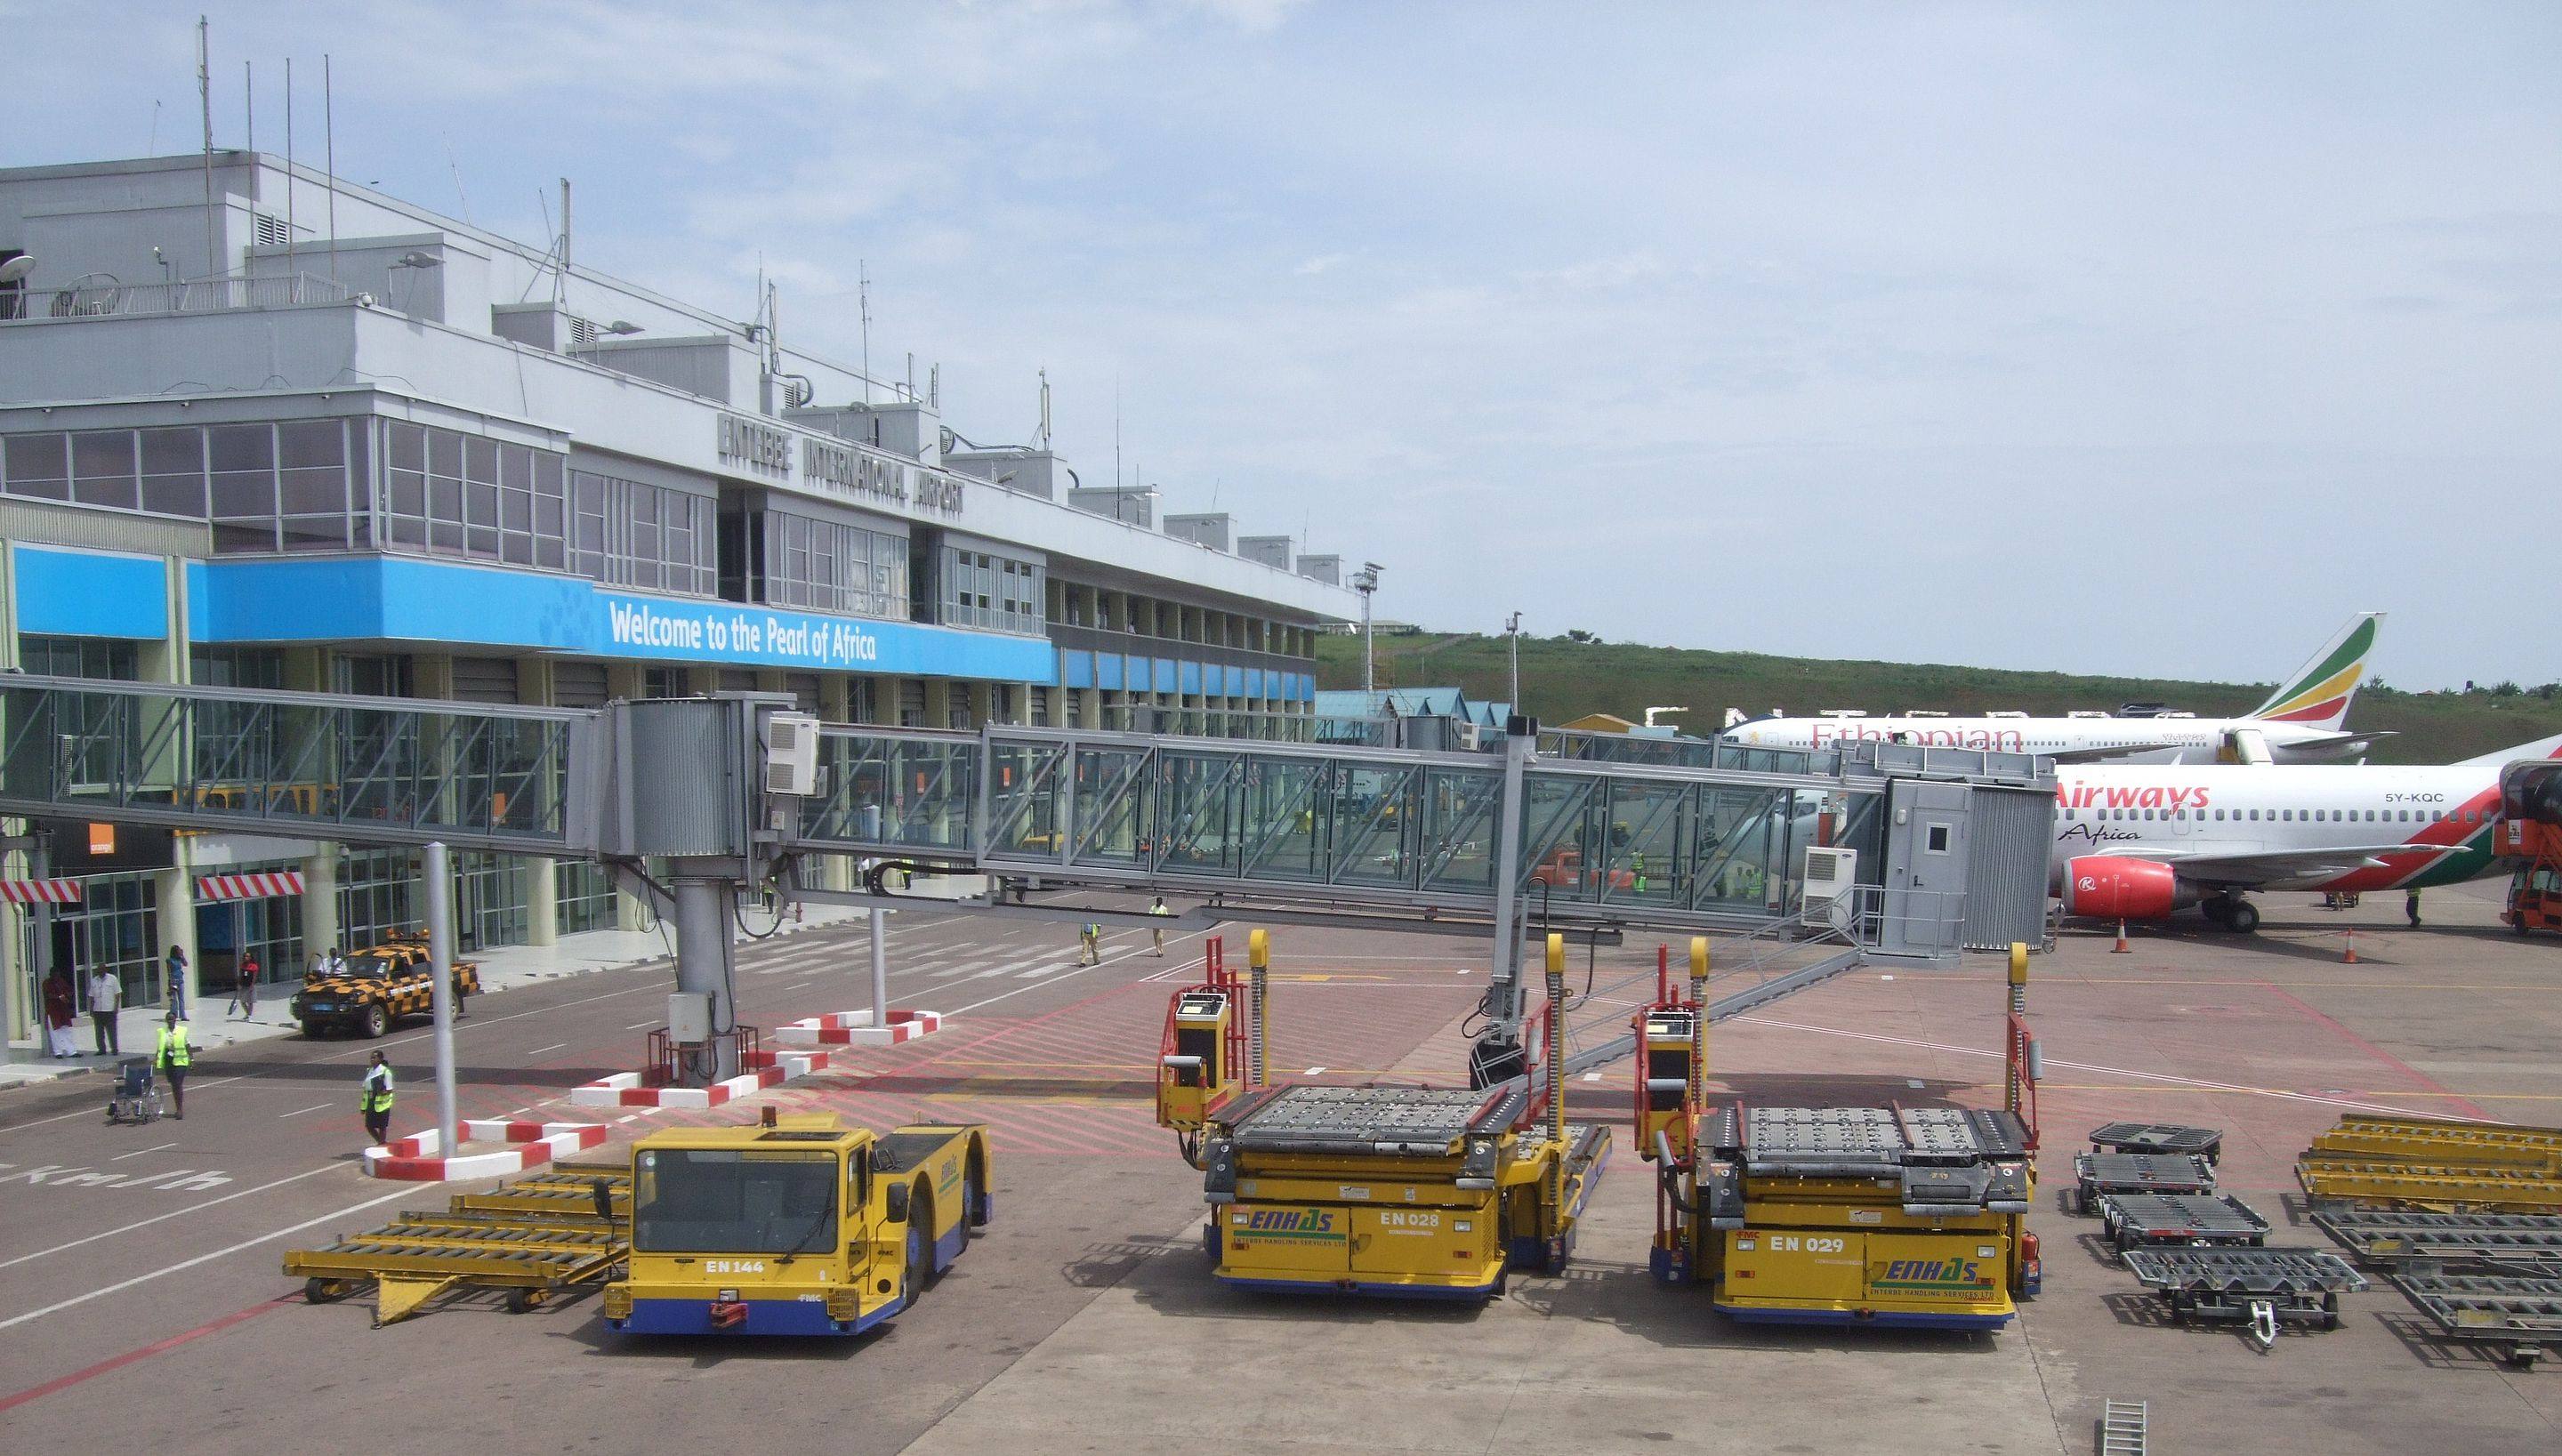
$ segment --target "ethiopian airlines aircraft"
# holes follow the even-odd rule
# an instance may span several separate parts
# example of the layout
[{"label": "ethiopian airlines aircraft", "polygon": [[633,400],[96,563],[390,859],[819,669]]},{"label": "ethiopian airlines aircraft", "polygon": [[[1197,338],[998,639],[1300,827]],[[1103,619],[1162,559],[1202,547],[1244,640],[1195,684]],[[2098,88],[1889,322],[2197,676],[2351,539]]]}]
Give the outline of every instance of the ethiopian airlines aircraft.
[{"label": "ethiopian airlines aircraft", "polygon": [[2243,719],[2080,714],[2064,717],[2032,717],[2024,713],[1996,713],[1979,716],[1829,714],[1813,718],[1777,716],[1735,724],[1724,737],[1748,746],[1805,749],[1866,740],[2049,755],[2060,762],[2214,763],[2223,755],[2234,729],[2254,730],[2270,761],[2281,763],[2335,761],[2361,755],[2378,735],[2347,732],[2341,725],[2363,676],[2382,613],[2360,614],[2297,670],[2278,692]]},{"label": "ethiopian airlines aircraft", "polygon": [[2562,734],[2449,766],[2068,766],[2060,769],[2050,882],[2068,914],[2114,920],[2160,920],[2193,903],[2213,922],[2239,933],[2255,930],[2261,916],[2242,894],[2254,889],[2358,891],[2423,888],[2484,877],[2514,867],[2491,852],[2492,823],[2499,816],[2501,771],[2518,760],[2562,759]]}]

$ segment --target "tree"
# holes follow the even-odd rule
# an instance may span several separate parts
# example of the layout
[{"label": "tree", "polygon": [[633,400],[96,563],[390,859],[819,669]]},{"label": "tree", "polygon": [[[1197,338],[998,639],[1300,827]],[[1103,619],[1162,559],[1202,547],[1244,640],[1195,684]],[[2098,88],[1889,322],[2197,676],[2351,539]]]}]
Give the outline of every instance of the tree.
[{"label": "tree", "polygon": [[1578,629],[1568,631],[1565,635],[1567,640],[1579,643],[1598,643],[1599,639],[1595,634]]}]

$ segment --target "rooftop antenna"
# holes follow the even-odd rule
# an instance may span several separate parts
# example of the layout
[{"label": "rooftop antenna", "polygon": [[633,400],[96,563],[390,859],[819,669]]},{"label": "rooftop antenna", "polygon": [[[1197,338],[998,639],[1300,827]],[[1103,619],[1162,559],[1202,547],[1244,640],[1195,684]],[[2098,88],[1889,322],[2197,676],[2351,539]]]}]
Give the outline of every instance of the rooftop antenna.
[{"label": "rooftop antenna", "polygon": [[1115,463],[1115,490],[1120,490],[1124,484],[1122,464],[1122,398],[1120,382],[1116,374],[1114,398],[1114,442]]},{"label": "rooftop antenna", "polygon": [[219,215],[216,208],[213,172],[213,149],[210,98],[209,41],[209,20],[200,14],[198,29],[198,75],[202,115],[203,161],[203,176],[209,274],[219,268],[226,276],[229,271],[222,263],[219,235]]},{"label": "rooftop antenna", "polygon": [[451,141],[450,134],[446,138],[449,155],[449,165],[457,190],[458,204],[462,219],[467,226],[471,221],[469,216],[467,196]]},{"label": "rooftop antenna", "polygon": [[335,220],[336,178],[334,164],[334,118],[331,58],[324,52],[324,165],[327,183],[327,218],[329,273],[333,282],[337,279]]},{"label": "rooftop antenna", "polygon": [[162,102],[155,97],[151,111],[149,131],[146,143],[145,156],[156,154],[156,137],[158,120]]},{"label": "rooftop antenna", "polygon": [[[244,60],[244,73],[245,149],[254,153],[256,149],[255,139],[254,91],[254,70],[252,61]],[[155,124],[158,104],[155,100]]]},{"label": "rooftop antenna", "polygon": [[869,336],[871,315],[868,298],[867,261],[858,260],[858,302],[861,337],[861,372],[863,379],[863,398],[866,405],[871,404],[871,377],[869,373]]},{"label": "rooftop antenna", "polygon": [[558,271],[556,276],[553,301],[556,307],[566,307],[566,287],[572,265],[572,196],[570,179],[563,176],[560,180],[561,213],[560,222]]},{"label": "rooftop antenna", "polygon": [[1039,390],[1039,422],[1034,445],[1040,450],[1045,451],[1049,449],[1051,437],[1051,398],[1050,385],[1046,378],[1046,372],[1044,368],[1038,370]]},{"label": "rooftop antenna", "polygon": [[287,224],[285,232],[285,273],[289,281],[295,272],[294,257],[297,230],[295,224],[295,196],[299,189],[293,162],[294,157],[291,60],[288,56],[284,61],[285,141],[287,164],[286,184]]}]

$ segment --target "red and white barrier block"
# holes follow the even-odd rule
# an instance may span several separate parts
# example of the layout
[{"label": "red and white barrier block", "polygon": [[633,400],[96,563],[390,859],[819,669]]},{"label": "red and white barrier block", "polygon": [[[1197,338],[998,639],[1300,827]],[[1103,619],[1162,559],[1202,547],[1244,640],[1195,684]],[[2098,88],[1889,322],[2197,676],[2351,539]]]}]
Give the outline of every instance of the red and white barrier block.
[{"label": "red and white barrier block", "polygon": [[720,1106],[736,1098],[814,1074],[830,1066],[831,1054],[825,1051],[757,1052],[754,1059],[760,1063],[736,1076],[701,1087],[644,1086],[640,1072],[616,1073],[573,1089],[571,1099],[574,1105],[597,1107],[640,1107],[705,1109]]},{"label": "red and white barrier block", "polygon": [[497,1120],[465,1120],[459,1129],[463,1142],[498,1142],[511,1146],[482,1153],[436,1157],[440,1138],[434,1129],[364,1151],[364,1172],[371,1177],[389,1180],[435,1182],[482,1178],[521,1172],[564,1156],[603,1145],[610,1130],[605,1125]]},{"label": "red and white barrier block", "polygon": [[942,1014],[928,1010],[893,1008],[887,1013],[886,1025],[873,1026],[871,1010],[867,1009],[810,1017],[784,1024],[773,1033],[778,1041],[807,1045],[896,1045],[939,1030]]}]

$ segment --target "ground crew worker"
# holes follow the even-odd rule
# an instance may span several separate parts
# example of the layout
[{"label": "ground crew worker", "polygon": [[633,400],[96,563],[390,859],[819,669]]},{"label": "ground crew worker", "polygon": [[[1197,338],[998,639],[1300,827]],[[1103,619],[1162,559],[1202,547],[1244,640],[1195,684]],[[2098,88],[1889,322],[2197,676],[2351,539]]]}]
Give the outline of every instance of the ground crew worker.
[{"label": "ground crew worker", "polygon": [[1633,883],[1634,890],[1641,895],[1648,889],[1646,873],[1645,857],[1641,851],[1632,855]]},{"label": "ground crew worker", "polygon": [[1099,951],[1102,928],[1099,923],[1088,922],[1080,927],[1081,952],[1079,965],[1083,967],[1099,965],[1100,959]]},{"label": "ground crew worker", "polygon": [[381,1050],[374,1050],[370,1056],[370,1064],[364,1074],[360,1102],[367,1134],[374,1147],[388,1143],[390,1118],[395,1099],[395,1076]]},{"label": "ground crew worker", "polygon": [[170,1085],[174,1119],[183,1120],[184,1084],[191,1060],[187,1026],[173,1008],[166,1013],[162,1027],[157,1031],[154,1063],[159,1073]]},{"label": "ground crew worker", "polygon": [[[1153,949],[1156,957],[1161,958],[1165,955],[1165,933],[1162,927],[1152,928]],[[1149,915],[1159,917],[1170,917],[1174,914],[1164,903],[1162,895],[1154,896]]]},{"label": "ground crew worker", "polygon": [[2422,926],[2421,909],[2421,890],[2414,888],[2407,891],[2406,904],[2406,913],[2409,925],[2414,928]]}]

